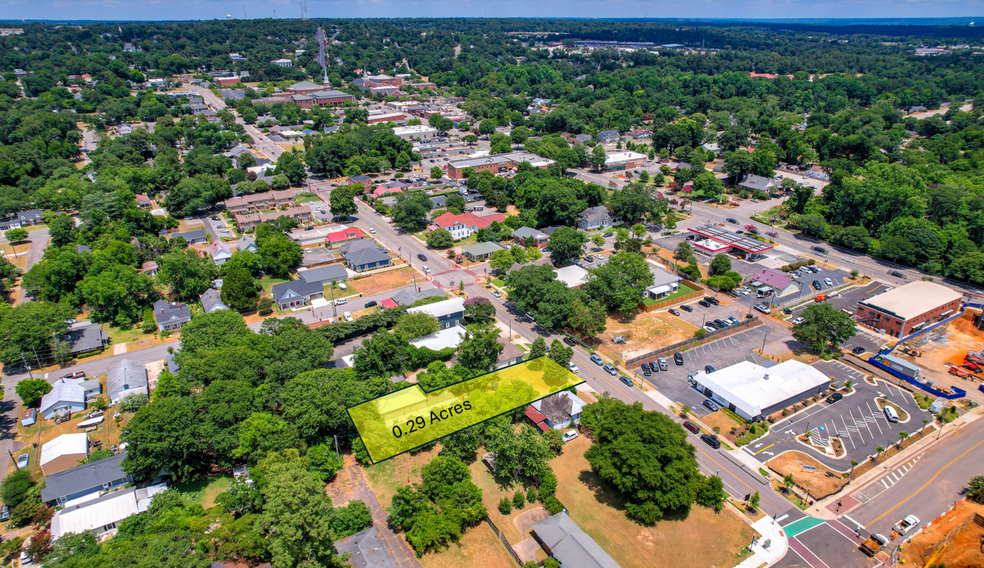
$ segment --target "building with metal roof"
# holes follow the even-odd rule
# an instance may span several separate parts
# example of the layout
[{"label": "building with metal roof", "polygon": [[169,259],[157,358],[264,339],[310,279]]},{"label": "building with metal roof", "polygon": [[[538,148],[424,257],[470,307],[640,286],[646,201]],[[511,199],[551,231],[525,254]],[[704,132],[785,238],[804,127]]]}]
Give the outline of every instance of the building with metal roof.
[{"label": "building with metal roof", "polygon": [[565,510],[534,524],[530,528],[535,538],[547,553],[554,557],[566,568],[619,568],[618,564],[586,533],[571,519]]},{"label": "building with metal roof", "polygon": [[749,237],[744,236],[712,224],[703,224],[692,227],[688,227],[688,231],[707,238],[721,243],[730,248],[734,248],[750,254],[760,254],[775,247],[774,246]]},{"label": "building with metal roof", "polygon": [[57,506],[71,506],[78,503],[92,500],[98,497],[101,492],[123,486],[133,478],[122,469],[122,462],[126,456],[126,452],[122,452],[116,455],[84,464],[49,475],[45,479],[45,486],[41,492],[41,498],[43,502],[53,504]]},{"label": "building with metal roof", "polygon": [[459,324],[464,316],[464,300],[461,298],[450,299],[408,309],[406,313],[422,313],[430,315],[439,321],[440,328],[445,329]]},{"label": "building with metal roof", "polygon": [[855,319],[860,324],[895,337],[902,337],[953,315],[959,309],[963,297],[962,293],[942,285],[925,281],[914,281],[889,291],[858,302]]},{"label": "building with metal roof", "polygon": [[710,373],[699,371],[694,374],[695,387],[716,402],[748,420],[761,420],[771,414],[827,390],[830,378],[812,366],[795,360],[788,360],[768,368],[748,361],[743,361]]},{"label": "building with metal roof", "polygon": [[142,394],[149,395],[147,372],[143,362],[137,360],[125,359],[112,366],[107,371],[107,392],[113,405],[117,403],[124,397],[134,394]]},{"label": "building with metal roof", "polygon": [[61,435],[42,445],[39,462],[43,473],[46,476],[66,470],[78,465],[78,462],[88,459],[88,439],[86,433],[71,433]]}]

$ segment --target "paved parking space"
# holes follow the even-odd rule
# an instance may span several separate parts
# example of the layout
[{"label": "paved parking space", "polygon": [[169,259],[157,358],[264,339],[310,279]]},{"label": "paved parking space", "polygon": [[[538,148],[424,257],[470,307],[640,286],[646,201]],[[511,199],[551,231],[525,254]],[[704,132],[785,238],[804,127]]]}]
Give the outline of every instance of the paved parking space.
[{"label": "paved parking space", "polygon": [[[892,287],[876,282],[870,282],[863,286],[857,286],[846,289],[835,296],[829,298],[825,301],[836,309],[840,310],[845,309],[853,313],[856,309],[858,301],[864,300],[892,289]],[[807,303],[796,307],[793,311],[801,311],[811,304]],[[833,272],[839,273],[842,278],[850,275],[843,271],[838,270]],[[807,278],[806,287],[813,281],[804,276],[801,280]],[[817,276],[823,276],[825,271],[821,271]],[[836,286],[839,281],[833,278]],[[808,295],[816,295],[815,291]],[[784,296],[783,301],[788,301]]]},{"label": "paved parking space", "polygon": [[677,306],[675,308],[680,314],[680,318],[694,326],[701,327],[706,324],[706,321],[717,319],[722,319],[727,320],[728,317],[734,317],[741,321],[748,312],[748,306],[740,304],[736,299],[728,297],[722,294],[718,294],[717,297],[720,305],[711,305],[706,308],[698,304],[699,298],[686,303],[693,311],[689,312],[684,310]]},{"label": "paved parking space", "polygon": [[[761,325],[681,352],[685,363],[679,366],[674,363],[672,353],[663,354],[668,363],[668,371],[654,373],[645,379],[659,390],[665,396],[676,402],[698,408],[694,412],[700,416],[705,416],[711,412],[701,403],[708,398],[692,387],[687,379],[688,374],[703,370],[706,365],[711,365],[717,370],[744,360],[748,360],[767,367],[775,364],[751,352],[755,348],[760,348],[765,335],[770,328],[765,325]],[[635,374],[640,375],[641,361],[633,365]]]},{"label": "paved parking space", "polygon": [[[774,424],[769,433],[758,441],[750,451],[763,462],[785,451],[794,450],[809,452],[813,457],[836,470],[845,471],[850,469],[850,460],[860,461],[865,457],[877,453],[877,446],[885,448],[900,441],[899,432],[905,431],[911,433],[922,427],[921,416],[926,413],[916,405],[909,392],[901,389],[896,385],[879,380],[876,387],[863,380],[863,374],[840,362],[823,362],[813,365],[829,376],[834,376],[841,385],[849,378],[855,381],[853,393],[845,396],[841,401],[831,404],[822,400],[806,410]],[[796,441],[795,437],[816,428],[826,437],[840,437],[847,455],[838,459],[826,456]],[[909,416],[906,422],[893,423],[889,422],[874,400],[883,397],[904,409]]]},{"label": "paved parking space", "polygon": [[327,223],[332,221],[333,217],[329,208],[329,204],[321,201],[312,201],[304,204],[310,208],[313,216],[322,223]]}]

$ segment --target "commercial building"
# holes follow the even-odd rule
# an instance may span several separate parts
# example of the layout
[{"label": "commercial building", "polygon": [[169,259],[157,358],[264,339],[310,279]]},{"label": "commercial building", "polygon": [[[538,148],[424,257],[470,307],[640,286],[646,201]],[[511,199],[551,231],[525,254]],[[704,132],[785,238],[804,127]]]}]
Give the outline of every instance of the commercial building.
[{"label": "commercial building", "polygon": [[751,287],[758,293],[762,295],[772,295],[780,297],[799,290],[800,286],[800,282],[793,278],[787,273],[772,269],[767,268],[762,270],[753,276],[750,283]]},{"label": "commercial building", "polygon": [[895,337],[902,337],[953,315],[960,307],[962,294],[948,287],[925,281],[915,281],[878,295],[858,302],[855,318],[858,324]]},{"label": "commercial building", "polygon": [[339,90],[327,89],[323,89],[305,94],[299,94],[291,95],[290,100],[296,103],[303,109],[309,109],[314,106],[329,106],[336,107],[348,103],[354,103],[356,98],[352,95]]},{"label": "commercial building", "polygon": [[773,246],[752,238],[729,231],[711,224],[703,224],[691,227],[687,230],[705,239],[719,243],[708,246],[702,246],[700,241],[694,243],[695,246],[714,254],[732,249],[736,250],[739,258],[748,257],[749,260],[757,260],[762,253],[773,248]]},{"label": "commercial building", "polygon": [[391,112],[389,113],[382,113],[373,115],[369,115],[366,121],[368,125],[386,122],[401,123],[406,122],[406,116],[401,112]]},{"label": "commercial building", "polygon": [[466,159],[448,163],[447,176],[452,179],[464,179],[464,169],[473,168],[476,172],[489,171],[496,173],[505,173],[518,167],[521,162],[529,162],[534,168],[545,169],[556,161],[527,152],[520,151]]},{"label": "commercial building", "polygon": [[394,134],[404,140],[417,139],[426,139],[435,137],[438,133],[438,130],[429,126],[423,125],[414,125],[410,126],[397,127],[393,129]]},{"label": "commercial building", "polygon": [[289,190],[284,190],[280,191],[275,191],[243,195],[229,199],[222,203],[226,210],[233,214],[237,214],[270,209],[290,207],[295,204],[296,196],[294,192]]},{"label": "commercial building", "polygon": [[491,257],[495,252],[508,249],[497,243],[491,242],[482,242],[467,246],[462,248],[462,254],[473,261],[485,260]]},{"label": "commercial building", "polygon": [[708,374],[703,371],[695,373],[695,388],[716,402],[748,420],[762,420],[771,414],[827,390],[830,379],[814,367],[795,360],[789,360],[769,368],[747,361],[743,361]]},{"label": "commercial building", "polygon": [[604,169],[608,171],[630,169],[635,168],[646,162],[648,156],[632,151],[618,151],[616,152],[607,153]]}]

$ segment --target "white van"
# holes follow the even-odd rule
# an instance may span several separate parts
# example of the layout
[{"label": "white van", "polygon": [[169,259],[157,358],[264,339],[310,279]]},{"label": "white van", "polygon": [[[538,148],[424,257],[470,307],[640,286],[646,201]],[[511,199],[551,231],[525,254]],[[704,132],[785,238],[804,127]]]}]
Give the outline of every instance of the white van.
[{"label": "white van", "polygon": [[884,413],[886,418],[889,422],[896,423],[899,421],[899,417],[896,411],[892,406],[886,405],[884,408]]}]

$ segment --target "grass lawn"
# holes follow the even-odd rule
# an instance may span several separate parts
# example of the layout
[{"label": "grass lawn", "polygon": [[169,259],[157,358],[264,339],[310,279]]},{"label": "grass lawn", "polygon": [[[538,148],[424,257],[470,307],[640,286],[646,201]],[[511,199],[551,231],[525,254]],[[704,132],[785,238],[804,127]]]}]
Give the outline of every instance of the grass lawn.
[{"label": "grass lawn", "polygon": [[627,518],[617,496],[611,488],[593,473],[583,454],[592,442],[584,436],[564,445],[564,453],[551,461],[551,466],[559,479],[557,497],[564,504],[573,520],[599,544],[622,568],[637,568],[692,566],[733,566],[741,561],[741,548],[750,543],[754,534],[751,528],[729,508],[717,514],[712,510],[695,505],[687,517],[667,517],[652,527],[638,525]]},{"label": "grass lawn", "polygon": [[421,483],[421,468],[429,462],[437,453],[439,448],[435,447],[433,449],[412,454],[408,452],[397,456],[389,460],[369,466],[363,466],[366,479],[377,498],[384,507],[389,507],[393,496],[402,485]]},{"label": "grass lawn", "polygon": [[203,508],[208,509],[214,506],[216,497],[221,493],[228,489],[233,479],[232,476],[227,475],[218,477],[205,477],[191,482],[174,485],[181,492],[183,500],[188,504],[197,503],[201,504]]},{"label": "grass lawn", "polygon": [[142,332],[141,325],[139,324],[127,329],[111,325],[107,323],[102,323],[101,328],[105,331],[107,331],[113,344],[128,343],[142,339],[153,338],[154,334],[146,334]]},{"label": "grass lawn", "polygon": [[313,193],[298,193],[294,202],[298,205],[309,202],[313,202],[320,201],[320,199],[317,195]]},{"label": "grass lawn", "polygon": [[419,560],[423,568],[516,568],[516,563],[506,550],[505,546],[486,523],[480,522],[477,526],[465,528],[464,533],[459,541],[438,553],[427,553]]},{"label": "grass lawn", "polygon": [[[483,502],[493,523],[502,531],[511,544],[516,544],[529,535],[520,535],[519,531],[513,521],[519,515],[541,505],[540,503],[531,504],[527,502],[522,510],[513,509],[509,515],[503,515],[498,509],[498,504],[504,496],[511,500],[516,491],[520,490],[525,493],[525,488],[518,482],[502,485],[497,482],[479,458],[470,465],[472,480],[483,492]],[[481,456],[486,450],[482,449],[477,453]]]},{"label": "grass lawn", "polygon": [[272,297],[272,287],[276,284],[290,281],[286,278],[282,278],[271,276],[266,276],[258,280],[263,289],[263,295],[270,296]]},{"label": "grass lawn", "polygon": [[681,283],[678,287],[677,291],[659,300],[662,301],[672,299],[692,293],[697,291]]},{"label": "grass lawn", "polygon": [[491,278],[491,283],[497,287],[505,289],[506,288],[506,284],[503,279],[495,278]]}]

